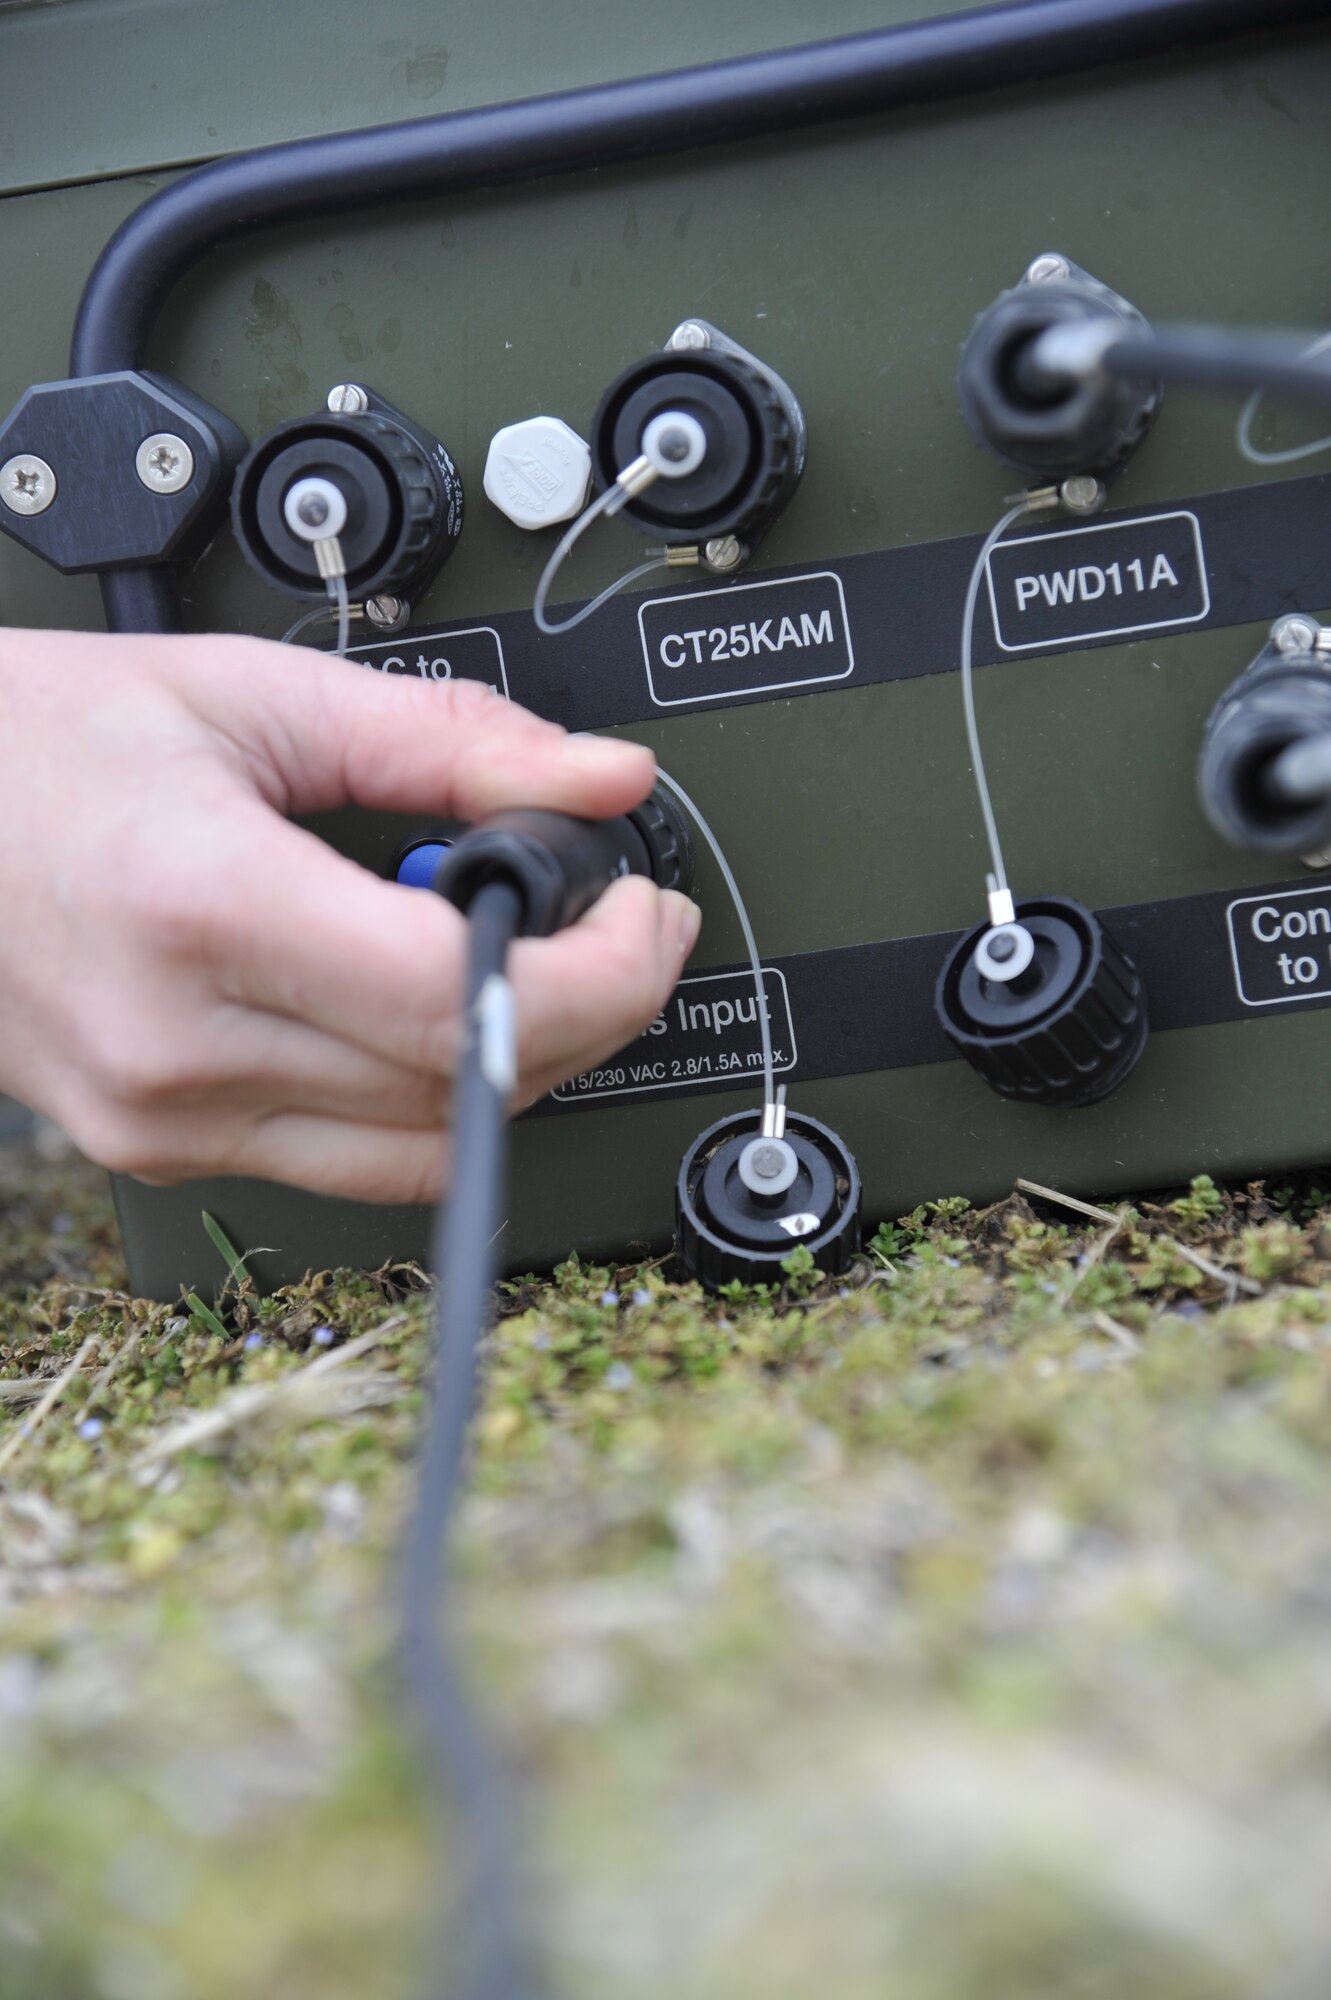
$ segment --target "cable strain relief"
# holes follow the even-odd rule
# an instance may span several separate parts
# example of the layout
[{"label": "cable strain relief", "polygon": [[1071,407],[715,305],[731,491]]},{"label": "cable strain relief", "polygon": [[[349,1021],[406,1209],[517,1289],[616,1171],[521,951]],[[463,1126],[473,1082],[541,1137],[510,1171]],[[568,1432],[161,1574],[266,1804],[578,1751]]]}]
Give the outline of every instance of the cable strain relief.
[{"label": "cable strain relief", "polygon": [[480,828],[468,832],[443,857],[434,885],[435,891],[465,915],[481,889],[499,880],[511,886],[521,899],[521,913],[515,934],[519,936],[545,936],[558,927],[563,888],[562,874],[550,852],[538,841],[507,827]]}]

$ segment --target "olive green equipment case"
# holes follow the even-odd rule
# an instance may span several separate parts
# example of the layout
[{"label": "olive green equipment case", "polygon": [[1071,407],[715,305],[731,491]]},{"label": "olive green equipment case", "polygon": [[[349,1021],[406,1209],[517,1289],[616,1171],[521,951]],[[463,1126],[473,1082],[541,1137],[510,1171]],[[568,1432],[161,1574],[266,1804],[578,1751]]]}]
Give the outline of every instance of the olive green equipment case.
[{"label": "olive green equipment case", "polygon": [[[932,1018],[933,979],[954,935],[983,916],[983,850],[955,671],[965,575],[1014,480],[973,444],[956,408],[956,357],[975,316],[1042,251],[1063,251],[1156,318],[1317,328],[1331,320],[1331,36],[1314,21],[1045,80],[476,192],[383,205],[241,236],[197,263],[160,313],[146,365],[195,388],[253,438],[319,407],[335,382],[364,381],[448,442],[468,488],[461,545],[402,636],[361,655],[387,671],[478,673],[573,727],[614,728],[648,743],[708,813],[743,886],[769,976],[780,1066],[793,1103],[833,1125],[859,1158],[868,1220],[947,1194],[995,1197],[1020,1175],[1086,1194],[1315,1163],[1331,1150],[1331,876],[1227,849],[1201,817],[1193,775],[1205,717],[1283,611],[1331,606],[1331,474],[1309,466],[1257,471],[1236,453],[1234,401],[1174,391],[1099,519],[1014,529],[1065,538],[1012,553],[1035,624],[980,606],[977,695],[995,797],[1017,893],[1067,895],[1106,915],[1146,977],[1153,1035],[1130,1082],[1097,1107],[1067,1112],[1006,1104],[953,1056]],[[69,0],[0,9],[0,410],[66,372],[70,330],[88,269],[121,219],[191,164],[279,140],[397,121],[802,43],[814,24],[803,5],[422,6],[410,0],[249,8],[230,0]],[[570,640],[537,640],[529,605],[552,539],[513,527],[481,493],[487,444],[498,427],[546,411],[585,433],[605,384],[690,315],[706,318],[778,370],[803,403],[810,447],[802,486],[740,578],[673,578],[615,601]],[[690,976],[656,1033],[517,1123],[503,1257],[511,1269],[667,1242],[680,1153],[704,1125],[753,1101],[756,1034],[737,928],[717,875],[704,858],[697,887],[706,923]],[[421,1255],[428,1217],[228,1180],[157,1191],[122,1180],[117,1193],[135,1285],[160,1296],[222,1275],[199,1215],[209,1209],[266,1282],[315,1266]],[[249,570],[224,530],[185,585],[191,627],[278,636],[296,613]],[[0,539],[0,616],[10,626],[100,628],[97,588]],[[369,868],[391,875],[402,848],[441,824],[346,813],[319,829]],[[815,26],[829,37],[955,11],[940,0],[829,0]],[[642,553],[625,526],[589,537],[565,595],[591,593]],[[1178,586],[1149,595],[1161,554]]]}]

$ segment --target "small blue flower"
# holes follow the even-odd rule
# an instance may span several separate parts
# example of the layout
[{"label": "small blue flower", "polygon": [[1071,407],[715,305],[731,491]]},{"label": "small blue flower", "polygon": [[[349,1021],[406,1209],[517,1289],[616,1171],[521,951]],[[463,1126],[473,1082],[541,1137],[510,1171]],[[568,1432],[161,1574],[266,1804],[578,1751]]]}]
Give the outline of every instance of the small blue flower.
[{"label": "small blue flower", "polygon": [[640,1307],[652,1304],[652,1293],[643,1287],[637,1287],[632,1294],[632,1304]]},{"label": "small blue flower", "polygon": [[631,1368],[623,1361],[616,1361],[608,1369],[605,1378],[606,1387],[617,1392],[625,1391],[633,1385],[634,1377]]},{"label": "small blue flower", "polygon": [[612,1308],[619,1304],[619,1293],[613,1289],[608,1289],[600,1295],[600,1302],[603,1307]]},{"label": "small blue flower", "polygon": [[82,1421],[78,1426],[78,1435],[83,1439],[90,1442],[95,1441],[102,1435],[104,1428],[103,1422],[96,1418],[89,1418]]},{"label": "small blue flower", "polygon": [[258,1331],[249,1333],[243,1344],[244,1351],[252,1352],[263,1347],[263,1337]]},{"label": "small blue flower", "polygon": [[314,1331],[312,1337],[314,1343],[325,1348],[331,1346],[335,1339],[335,1333],[332,1327],[325,1324],[317,1327]]}]

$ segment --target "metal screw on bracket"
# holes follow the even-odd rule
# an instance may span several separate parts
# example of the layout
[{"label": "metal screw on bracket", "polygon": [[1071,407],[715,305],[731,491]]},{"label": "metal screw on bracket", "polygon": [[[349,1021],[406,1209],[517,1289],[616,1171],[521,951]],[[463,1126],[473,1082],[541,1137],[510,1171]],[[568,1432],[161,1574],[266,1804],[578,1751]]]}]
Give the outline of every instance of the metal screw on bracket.
[{"label": "metal screw on bracket", "polygon": [[172,495],[184,489],[193,477],[195,466],[194,454],[186,441],[178,435],[170,433],[155,433],[143,440],[136,453],[135,464],[137,476],[145,488],[156,493]]},{"label": "metal screw on bracket", "polygon": [[393,631],[404,625],[410,615],[411,605],[405,598],[387,594],[379,594],[365,600],[364,608],[366,617],[371,624],[382,630]]},{"label": "metal screw on bracket", "polygon": [[1317,650],[1321,629],[1315,619],[1303,613],[1289,613],[1278,618],[1271,627],[1270,636],[1277,651],[1285,655],[1309,653]]},{"label": "metal screw on bracket", "polygon": [[333,386],[328,393],[326,406],[330,413],[349,415],[364,415],[369,409],[369,398],[365,389],[356,383],[344,383]]},{"label": "metal screw on bracket", "polygon": [[49,508],[56,496],[57,482],[54,470],[44,459],[32,454],[19,454],[10,458],[0,469],[0,498],[10,512],[27,517],[39,515]]},{"label": "metal screw on bracket", "polygon": [[1035,258],[1027,269],[1026,278],[1029,283],[1039,284],[1067,279],[1071,276],[1070,266],[1065,258],[1056,253],[1043,253]]},{"label": "metal screw on bracket", "polygon": [[686,320],[677,327],[671,335],[668,344],[673,351],[684,351],[704,349],[710,347],[710,336],[706,327],[694,320]]},{"label": "metal screw on bracket", "polygon": [[1089,475],[1075,475],[1063,481],[1059,489],[1059,496],[1064,507],[1071,513],[1084,515],[1096,512],[1106,499],[1106,489],[1098,479]]},{"label": "metal screw on bracket", "polygon": [[748,552],[745,546],[735,534],[728,534],[710,539],[705,543],[703,552],[705,565],[713,571],[723,573],[737,568],[745,559]]}]

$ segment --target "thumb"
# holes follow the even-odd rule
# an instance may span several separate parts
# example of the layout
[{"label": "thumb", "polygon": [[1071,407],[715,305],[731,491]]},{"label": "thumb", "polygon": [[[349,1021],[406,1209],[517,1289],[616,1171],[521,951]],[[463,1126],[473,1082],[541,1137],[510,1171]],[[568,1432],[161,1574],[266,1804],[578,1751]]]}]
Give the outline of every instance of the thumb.
[{"label": "thumb", "polygon": [[510,806],[538,806],[596,818],[626,810],[645,798],[655,778],[655,759],[645,747],[607,738],[573,735],[470,680],[427,683],[383,674],[329,655],[258,641],[209,640],[197,644],[224,652],[225,663],[194,656],[189,693],[196,708],[235,744],[267,798],[288,813],[310,813],[352,803],[377,810],[420,811],[470,820]]}]

